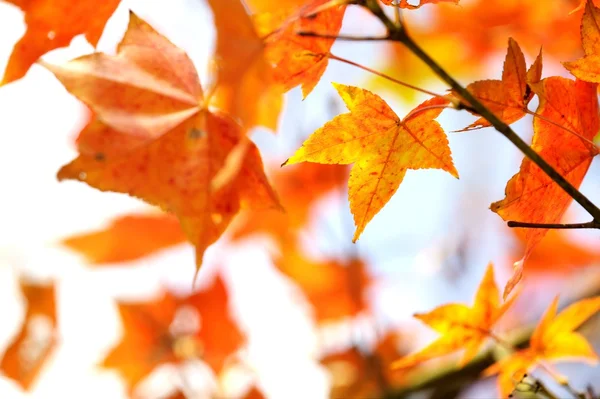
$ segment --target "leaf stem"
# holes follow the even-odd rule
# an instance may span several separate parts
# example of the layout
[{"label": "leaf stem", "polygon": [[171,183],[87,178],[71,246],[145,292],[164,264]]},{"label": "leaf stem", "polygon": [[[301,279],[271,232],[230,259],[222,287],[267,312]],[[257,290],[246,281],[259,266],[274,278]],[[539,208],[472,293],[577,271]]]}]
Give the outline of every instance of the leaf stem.
[{"label": "leaf stem", "polygon": [[368,72],[381,77],[399,85],[412,89],[416,91],[436,97],[444,97],[443,95],[409,84],[392,77],[386,74],[344,58],[335,55],[330,53],[326,55],[328,58],[351,65]]},{"label": "leaf stem", "polygon": [[547,175],[588,212],[596,221],[600,221],[600,209],[568,181],[523,140],[505,123],[479,101],[464,87],[453,78],[415,42],[407,33],[402,25],[397,25],[387,17],[377,0],[364,0],[363,5],[384,24],[388,31],[388,40],[401,43],[420,59],[440,78],[446,83],[468,103],[472,109],[489,122],[494,128],[508,139]]},{"label": "leaf stem", "polygon": [[560,224],[554,224],[534,223],[514,221],[508,221],[507,223],[508,227],[517,228],[517,227],[524,228],[529,228],[552,229],[600,229],[600,223],[593,221],[582,223]]}]

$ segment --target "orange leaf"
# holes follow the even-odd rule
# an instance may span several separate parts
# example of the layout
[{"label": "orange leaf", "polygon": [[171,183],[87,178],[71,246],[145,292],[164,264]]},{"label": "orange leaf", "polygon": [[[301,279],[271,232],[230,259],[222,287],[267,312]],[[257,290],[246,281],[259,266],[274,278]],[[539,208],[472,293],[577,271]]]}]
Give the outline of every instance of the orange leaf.
[{"label": "orange leaf", "polygon": [[245,393],[242,399],[265,399],[265,397],[261,390],[257,387],[258,386],[253,385],[250,390]]},{"label": "orange leaf", "polygon": [[244,0],[244,2],[249,8],[253,13],[261,13],[272,12],[277,11],[283,9],[290,9],[297,8],[303,5],[308,1],[304,0],[280,0],[274,3],[273,0]]},{"label": "orange leaf", "polygon": [[412,9],[416,9],[426,4],[436,4],[442,2],[451,2],[455,4],[458,4],[460,0],[419,0],[419,4],[415,6],[409,3],[409,0],[382,0],[383,4],[397,6],[400,8]]},{"label": "orange leaf", "polygon": [[[593,158],[599,151],[590,141],[598,131],[599,125],[596,85],[580,81],[575,82],[561,77],[551,77],[531,86],[540,99],[537,114],[541,116],[534,119],[534,132],[532,148],[574,186],[579,187]],[[521,165],[520,171],[510,179],[506,187],[506,198],[492,204],[490,208],[504,219],[536,223],[558,223],[573,199],[529,159],[525,158]],[[535,246],[546,235],[547,229],[524,229],[524,235],[526,243],[524,259],[526,260]]]},{"label": "orange leaf", "polygon": [[289,9],[259,15],[254,19],[259,33],[265,37],[267,56],[271,63],[275,65],[274,74],[276,80],[282,84],[288,90],[299,85],[302,86],[303,97],[307,97],[319,81],[328,64],[328,54],[335,40],[336,39],[300,36],[296,32],[315,32],[326,35],[337,35],[341,27],[346,7],[342,5],[328,8],[313,15],[310,13],[329,0],[313,0],[304,7]]},{"label": "orange leaf", "polygon": [[64,240],[63,244],[85,256],[88,262],[95,264],[127,262],[147,256],[162,249],[182,243],[186,240],[177,219],[169,215],[126,215],[113,220],[109,226],[99,231],[73,236]]},{"label": "orange leaf", "polygon": [[282,244],[290,240],[290,235],[295,235],[308,221],[312,204],[328,192],[340,187],[347,182],[347,167],[345,166],[304,163],[284,168],[278,168],[273,177],[273,184],[282,201],[285,212],[272,211],[263,213],[251,212],[246,212],[243,218],[239,218],[239,223],[232,225],[232,237],[238,240],[254,233],[269,233]]},{"label": "orange leaf", "polygon": [[487,268],[486,273],[481,282],[475,297],[475,301],[472,307],[461,304],[449,304],[443,305],[428,313],[414,315],[417,318],[442,335],[442,336],[428,346],[418,352],[400,359],[392,364],[392,368],[407,368],[437,357],[446,355],[461,349],[466,349],[459,365],[463,366],[476,356],[483,342],[492,335],[491,329],[514,302],[517,296],[513,296],[501,305],[499,295],[499,291],[494,279],[493,267],[490,263]]},{"label": "orange leaf", "polygon": [[294,281],[304,293],[314,309],[315,317],[318,322],[336,321],[348,317],[354,317],[367,308],[366,293],[371,281],[367,273],[366,266],[361,259],[355,258],[342,262],[336,260],[322,261],[314,261],[309,259],[296,248],[288,245],[282,248],[282,255],[274,261],[279,270]]},{"label": "orange leaf", "polygon": [[352,240],[357,241],[367,224],[391,198],[398,188],[408,169],[436,168],[448,171],[452,176],[459,177],[453,164],[447,138],[439,124],[434,120],[441,112],[449,100],[442,98],[434,98],[424,102],[412,111],[402,120],[394,112],[380,97],[366,90],[355,87],[338,84],[333,84],[351,112],[336,117],[315,132],[304,142],[302,146],[285,164],[291,164],[305,161],[329,164],[347,164],[354,163],[349,177],[349,193],[350,207],[357,229]]},{"label": "orange leaf", "polygon": [[272,76],[273,71],[264,54],[264,45],[254,29],[252,21],[246,12],[240,0],[208,0],[213,12],[217,34],[216,54],[219,60],[219,65],[217,81],[217,90],[215,94],[215,105],[231,115],[239,119],[243,127],[247,129],[260,125],[276,130],[283,99],[283,89],[275,83]]},{"label": "orange leaf", "polygon": [[25,34],[15,46],[9,60],[4,76],[0,82],[0,86],[19,79],[24,76],[32,64],[36,62],[39,57],[51,50],[68,46],[73,38],[80,34],[85,34],[86,38],[95,47],[108,19],[113,13],[121,0],[109,0],[100,2],[60,0],[38,0],[32,1],[8,0],[8,2],[16,5],[24,11],[27,30]]},{"label": "orange leaf", "polygon": [[[467,89],[492,112],[508,124],[515,122],[524,116],[527,105],[534,96],[529,85],[540,81],[542,70],[542,55],[541,50],[536,59],[527,72],[524,56],[517,42],[510,37],[502,76],[502,80],[489,80],[477,81],[468,85]],[[482,117],[461,131],[477,129],[491,125],[484,117]]]},{"label": "orange leaf", "polygon": [[26,312],[22,328],[4,354],[0,366],[0,370],[9,378],[14,380],[27,390],[30,388],[57,345],[57,318],[55,301],[56,297],[54,284],[46,285],[39,285],[24,281],[20,281],[20,288],[26,302]]},{"label": "orange leaf", "polygon": [[179,218],[186,236],[196,247],[196,260],[199,268],[206,248],[218,239],[240,208],[260,209],[279,206],[275,195],[265,177],[259,153],[253,143],[249,144],[236,177],[217,190],[211,190],[213,178],[225,164],[228,155],[244,137],[238,124],[224,115],[207,111],[203,105],[202,92],[196,73],[188,57],[142,20],[131,13],[130,25],[115,57],[98,53],[74,60],[63,66],[47,66],[71,92],[88,104],[98,115],[81,133],[78,140],[80,156],[61,169],[58,174],[59,179],[78,179],[100,190],[127,193],[173,213]]},{"label": "orange leaf", "polygon": [[590,82],[600,83],[600,9],[593,4],[592,0],[588,0],[585,4],[585,10],[581,22],[581,41],[585,56],[582,58],[573,62],[564,62],[563,65],[575,76],[580,79]]},{"label": "orange leaf", "polygon": [[598,362],[598,357],[589,343],[582,335],[573,331],[600,310],[600,297],[581,300],[571,305],[556,316],[558,297],[556,297],[551,304],[533,332],[530,342],[530,347],[512,354],[493,365],[484,372],[485,375],[492,375],[500,372],[498,384],[501,393],[505,398],[514,388],[513,376],[517,371],[526,372],[531,369],[541,360],[562,361],[571,359],[586,360],[594,363]]},{"label": "orange leaf", "polygon": [[235,323],[230,319],[226,287],[221,278],[217,277],[210,287],[182,299],[167,291],[158,300],[142,303],[119,303],[119,311],[123,325],[123,335],[118,345],[114,347],[104,360],[102,367],[116,369],[124,379],[130,393],[148,374],[158,366],[167,363],[179,363],[189,360],[204,360],[217,374],[221,371],[227,358],[241,346],[243,338]]},{"label": "orange leaf", "polygon": [[353,346],[343,351],[334,353],[323,357],[320,362],[327,370],[331,383],[331,389],[329,397],[335,399],[359,399],[381,397],[385,388],[381,383],[382,379],[392,386],[399,385],[407,381],[403,373],[392,371],[389,366],[392,361],[400,356],[399,344],[405,341],[406,337],[394,331],[389,331],[379,339],[375,348],[371,349]]},{"label": "orange leaf", "polygon": [[[534,272],[545,273],[551,272],[558,273],[573,273],[577,271],[582,267],[590,266],[595,262],[600,262],[600,251],[595,251],[579,245],[568,239],[568,235],[564,231],[558,230],[550,230],[548,233],[532,251],[527,260],[527,265],[528,271]],[[516,234],[523,244],[517,248],[516,252],[520,252],[517,256],[521,256],[526,243],[522,234]],[[516,232],[517,230],[511,229]]]}]

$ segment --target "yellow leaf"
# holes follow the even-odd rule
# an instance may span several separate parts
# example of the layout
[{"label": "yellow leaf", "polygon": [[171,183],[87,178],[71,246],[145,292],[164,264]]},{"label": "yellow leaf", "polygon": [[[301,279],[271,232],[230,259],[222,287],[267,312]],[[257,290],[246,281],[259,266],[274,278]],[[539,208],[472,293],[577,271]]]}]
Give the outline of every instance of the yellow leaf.
[{"label": "yellow leaf", "polygon": [[354,242],[358,239],[368,222],[376,215],[395,193],[403,179],[407,169],[435,168],[444,170],[457,177],[446,135],[439,124],[434,120],[450,101],[444,98],[435,98],[425,101],[401,120],[383,99],[367,90],[335,83],[335,86],[350,112],[336,117],[315,132],[305,141],[300,149],[283,164],[292,164],[305,161],[326,164],[354,164],[349,177],[349,195],[350,207],[357,228],[353,238]]}]

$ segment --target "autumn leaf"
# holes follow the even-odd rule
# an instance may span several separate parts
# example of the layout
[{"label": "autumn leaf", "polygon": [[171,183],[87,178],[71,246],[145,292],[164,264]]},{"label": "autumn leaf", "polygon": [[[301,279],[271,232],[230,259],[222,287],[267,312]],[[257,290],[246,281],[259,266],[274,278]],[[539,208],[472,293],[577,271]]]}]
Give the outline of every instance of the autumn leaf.
[{"label": "autumn leaf", "polygon": [[361,259],[353,257],[343,262],[336,260],[313,260],[308,258],[293,244],[288,243],[282,247],[282,254],[274,259],[275,264],[279,270],[297,284],[313,307],[315,319],[319,322],[337,321],[349,317],[354,317],[368,309],[367,294],[371,281],[366,265]]},{"label": "autumn leaf", "polygon": [[227,113],[239,119],[244,128],[249,129],[259,125],[276,130],[283,99],[283,89],[274,81],[272,68],[265,56],[264,44],[255,31],[252,20],[247,14],[240,0],[209,0],[208,2],[213,12],[217,31],[216,55],[218,60],[217,88],[214,99],[215,105]]},{"label": "autumn leaf", "polygon": [[401,120],[382,98],[366,90],[340,84],[333,84],[351,112],[338,116],[313,133],[296,153],[284,163],[284,165],[307,161],[328,164],[353,164],[348,184],[350,207],[357,228],[353,238],[354,243],[358,239],[367,224],[382,208],[397,190],[408,169],[436,168],[444,170],[457,177],[446,135],[439,124],[434,120],[448,103],[446,98],[433,98],[422,103]]},{"label": "autumn leaf", "polygon": [[[542,55],[541,51],[528,71],[526,69],[525,58],[517,42],[510,37],[501,80],[487,80],[477,81],[468,85],[467,90],[477,99],[498,117],[508,124],[515,122],[525,115],[528,103],[532,99],[534,94],[529,85],[540,81],[542,70]],[[492,125],[485,118],[481,117],[461,131],[476,129]]]},{"label": "autumn leaf", "polygon": [[384,394],[381,382],[385,381],[391,386],[396,386],[405,382],[404,374],[392,371],[389,366],[392,361],[401,355],[399,343],[403,342],[406,337],[396,331],[389,331],[380,338],[373,349],[365,349],[354,346],[342,351],[326,355],[319,361],[325,368],[329,375],[331,383],[330,398],[335,399],[358,399],[379,397]]},{"label": "autumn leaf", "polygon": [[306,4],[308,2],[305,0],[282,0],[275,2],[271,0],[244,0],[244,2],[253,13],[264,13],[276,11],[283,9],[289,10],[291,9],[298,8]]},{"label": "autumn leaf", "polygon": [[40,284],[24,281],[20,281],[20,290],[26,302],[25,306],[26,310],[24,319],[21,329],[5,352],[0,365],[0,369],[5,376],[15,381],[25,389],[29,390],[37,377],[56,347],[58,338],[57,329],[56,295],[54,284]]},{"label": "autumn leaf", "polygon": [[240,348],[244,340],[238,328],[229,315],[227,291],[221,277],[217,277],[210,287],[186,297],[178,297],[174,293],[167,291],[157,300],[141,303],[119,303],[119,312],[123,326],[123,335],[119,343],[110,352],[102,363],[102,367],[116,370],[122,376],[130,393],[135,389],[136,385],[146,377],[158,366],[167,363],[179,364],[191,360],[204,360],[217,374],[221,371],[227,358]]},{"label": "autumn leaf", "polygon": [[[581,270],[582,267],[590,266],[597,262],[600,262],[600,252],[596,250],[587,248],[574,242],[563,230],[550,230],[540,242],[532,251],[527,260],[527,267],[528,271],[544,274],[549,273],[571,274]],[[514,251],[517,257],[521,257],[526,244],[523,234],[525,232],[521,230],[521,234],[516,234],[519,240],[520,244]],[[517,232],[521,229],[511,229],[511,231]]]},{"label": "autumn leaf", "polygon": [[463,366],[476,356],[484,342],[489,338],[493,336],[492,329],[496,323],[511,306],[517,296],[513,295],[509,300],[501,304],[499,291],[494,279],[493,265],[489,264],[486,273],[481,282],[475,297],[475,301],[472,307],[461,304],[448,304],[440,306],[428,313],[418,314],[414,316],[439,333],[441,337],[420,351],[400,359],[393,363],[392,367],[397,369],[410,367],[431,359],[449,354],[462,349],[466,350],[458,365]]},{"label": "autumn leaf", "polygon": [[255,17],[255,22],[259,34],[265,38],[266,52],[268,60],[275,65],[274,78],[288,90],[301,84],[303,97],[307,97],[319,81],[325,70],[329,61],[328,55],[335,39],[303,36],[298,35],[298,32],[314,32],[325,35],[337,35],[341,28],[346,6],[340,5],[322,10],[315,14],[312,13],[329,0],[314,0],[303,6],[261,14]]},{"label": "autumn leaf", "polygon": [[556,316],[558,297],[556,297],[551,304],[538,324],[531,337],[529,348],[518,351],[501,360],[490,367],[483,374],[488,376],[500,373],[498,379],[498,387],[503,397],[507,397],[514,388],[513,375],[518,372],[523,373],[531,369],[541,361],[562,361],[576,359],[597,363],[598,357],[585,337],[574,331],[584,322],[600,310],[600,297],[581,300],[571,305]]},{"label": "autumn leaf", "polygon": [[15,46],[8,62],[4,76],[0,82],[0,86],[7,84],[23,77],[29,69],[31,65],[37,61],[39,57],[51,50],[68,46],[73,38],[80,34],[84,34],[90,43],[95,46],[100,38],[106,22],[116,9],[121,0],[108,0],[97,3],[93,1],[45,0],[28,1],[24,0],[6,0],[22,9],[25,14],[25,22],[28,30]]},{"label": "autumn leaf", "polygon": [[258,213],[249,211],[240,216],[232,226],[230,230],[232,239],[242,239],[252,234],[267,233],[283,245],[293,239],[304,226],[308,222],[312,205],[325,194],[346,184],[348,170],[346,166],[304,163],[284,168],[278,168],[272,177],[273,186],[280,197],[285,212],[271,211]]},{"label": "autumn leaf", "polygon": [[[579,187],[593,158],[599,152],[591,141],[598,131],[599,125],[596,85],[578,80],[574,81],[559,77],[549,77],[532,86],[533,91],[537,94],[540,100],[534,121],[534,132],[532,148],[574,186]],[[507,221],[512,220],[535,223],[558,223],[573,199],[567,193],[528,158],[524,158],[519,172],[510,179],[505,189],[506,197],[502,200],[492,204],[491,209]],[[546,233],[548,229],[524,229],[524,236],[526,242],[524,260],[530,255],[533,249]]]},{"label": "autumn leaf", "polygon": [[572,74],[578,78],[589,82],[600,83],[600,9],[593,4],[592,0],[588,0],[585,4],[585,10],[581,20],[581,41],[585,56],[578,60],[571,62],[564,62],[563,64]]},{"label": "autumn leaf", "polygon": [[196,247],[196,262],[199,269],[205,249],[219,238],[240,208],[262,209],[280,206],[264,174],[261,158],[255,145],[250,142],[237,177],[217,190],[211,190],[212,180],[226,162],[227,156],[245,137],[238,124],[223,114],[208,111],[203,103],[202,90],[195,70],[187,55],[132,13],[130,23],[116,56],[97,53],[73,60],[62,66],[46,65],[70,92],[90,106],[98,116],[81,132],[78,141],[79,157],[63,167],[58,174],[59,179],[76,179],[100,190],[127,193],[175,214],[179,219],[187,237]]},{"label": "autumn leaf", "polygon": [[72,236],[62,241],[63,245],[83,255],[89,263],[96,264],[115,263],[131,261],[150,255],[162,249],[182,243],[186,240],[177,219],[171,215],[153,214],[144,215],[140,214],[132,214],[123,216],[113,220],[109,226],[98,231]]},{"label": "autumn leaf", "polygon": [[256,386],[254,384],[251,389],[247,392],[244,395],[242,399],[265,399],[265,397],[261,390]]},{"label": "autumn leaf", "polygon": [[443,2],[450,2],[456,4],[458,4],[460,0],[419,0],[419,5],[413,5],[409,3],[409,0],[382,0],[382,3],[399,7],[400,8],[412,9],[416,9],[426,4],[435,4]]}]

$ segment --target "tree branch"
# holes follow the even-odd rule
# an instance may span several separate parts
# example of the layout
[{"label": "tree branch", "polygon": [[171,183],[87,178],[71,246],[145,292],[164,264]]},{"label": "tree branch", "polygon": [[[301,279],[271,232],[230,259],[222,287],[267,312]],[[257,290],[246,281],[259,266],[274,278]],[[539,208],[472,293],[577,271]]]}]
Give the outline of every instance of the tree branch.
[{"label": "tree branch", "polygon": [[600,223],[593,221],[582,223],[560,224],[554,224],[534,223],[514,221],[507,221],[508,228],[509,227],[517,228],[515,227],[528,228],[555,229],[600,229]]},{"label": "tree branch", "polygon": [[534,150],[528,145],[505,123],[479,101],[464,87],[453,78],[417,44],[410,38],[403,25],[397,25],[387,17],[377,0],[364,0],[363,5],[384,24],[388,31],[388,40],[401,43],[420,59],[437,75],[445,82],[469,104],[472,109],[489,122],[494,128],[508,139],[547,175],[555,182],[570,196],[577,202],[592,216],[595,221],[600,221],[600,209],[559,173]]}]

